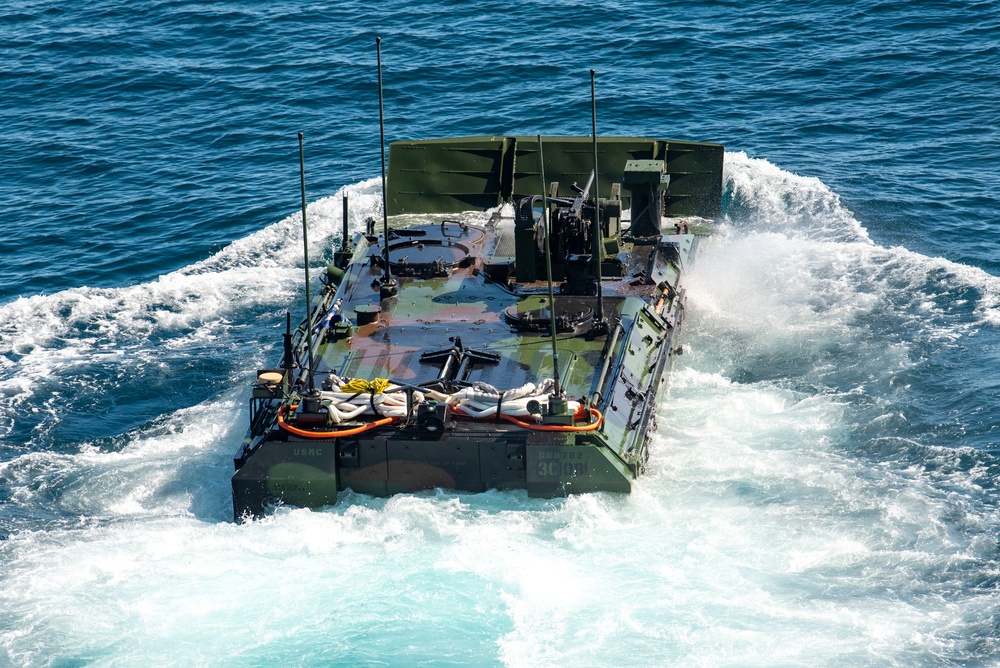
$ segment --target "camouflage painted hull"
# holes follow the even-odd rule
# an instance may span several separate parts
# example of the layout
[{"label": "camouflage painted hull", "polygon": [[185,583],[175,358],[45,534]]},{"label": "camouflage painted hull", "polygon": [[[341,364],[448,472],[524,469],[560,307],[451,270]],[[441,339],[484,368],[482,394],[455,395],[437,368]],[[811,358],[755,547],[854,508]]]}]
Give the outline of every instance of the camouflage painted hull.
[{"label": "camouflage painted hull", "polygon": [[[253,389],[250,429],[234,459],[233,498],[236,519],[258,516],[277,503],[313,508],[334,503],[343,489],[380,496],[437,488],[477,492],[489,489],[526,489],[530,496],[550,497],[592,491],[628,492],[645,467],[659,392],[675,356],[684,312],[683,272],[693,257],[698,237],[689,231],[718,213],[721,186],[722,146],[638,138],[600,139],[599,199],[590,199],[570,188],[594,167],[589,138],[544,138],[544,167],[552,198],[539,205],[539,153],[535,137],[481,137],[392,144],[387,185],[392,228],[387,240],[370,229],[337,252],[311,316],[286,339],[286,353],[278,369],[261,370]],[[545,247],[546,235],[557,294],[549,303]],[[599,249],[602,300],[596,304],[597,263],[590,248]],[[541,213],[546,203],[551,217],[548,228]],[[586,231],[596,209],[598,223]],[[631,227],[621,221],[630,209]]]}]

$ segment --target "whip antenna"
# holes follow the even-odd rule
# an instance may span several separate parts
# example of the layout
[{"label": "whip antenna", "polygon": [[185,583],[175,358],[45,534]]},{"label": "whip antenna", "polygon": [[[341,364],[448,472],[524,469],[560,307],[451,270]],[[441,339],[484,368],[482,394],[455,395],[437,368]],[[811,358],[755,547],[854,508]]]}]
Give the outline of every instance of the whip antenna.
[{"label": "whip antenna", "polygon": [[380,297],[384,299],[396,295],[397,291],[396,283],[392,277],[389,264],[389,235],[387,211],[386,182],[386,172],[384,126],[383,95],[380,38],[376,36],[377,58],[380,131],[380,150],[382,181],[381,187],[383,202],[383,240],[384,244],[383,255],[384,272],[381,282]]},{"label": "whip antenna", "polygon": [[[546,192],[546,183],[544,174],[543,153],[541,134],[537,135],[539,159],[539,166],[542,189],[542,201],[543,205],[542,218],[545,232],[545,250],[551,330],[551,339],[553,359],[553,377],[555,385],[554,397],[562,398],[562,390],[560,382],[557,346],[557,335],[556,314],[552,275],[552,267],[550,245],[549,209]],[[555,413],[552,409],[552,403],[550,400],[550,412]]]},{"label": "whip antenna", "polygon": [[312,314],[310,288],[308,241],[306,209],[305,169],[304,164],[304,141],[303,132],[298,133],[300,165],[300,175],[303,239],[305,274],[306,317],[307,323],[306,333],[308,357],[307,388],[310,392],[315,392],[315,387],[313,377],[313,369]]},{"label": "whip antenna", "polygon": [[345,187],[343,192],[342,203],[342,235],[341,252],[347,252],[350,246],[349,239],[349,194]]},{"label": "whip antenna", "polygon": [[596,119],[595,70],[590,68],[591,84],[592,112],[592,128],[594,163],[594,208],[592,229],[593,243],[592,249],[594,260],[597,294],[597,311],[593,329],[602,332],[607,332],[607,322],[604,317],[603,300],[601,251],[603,244],[603,235],[601,231],[599,205],[599,176]]}]

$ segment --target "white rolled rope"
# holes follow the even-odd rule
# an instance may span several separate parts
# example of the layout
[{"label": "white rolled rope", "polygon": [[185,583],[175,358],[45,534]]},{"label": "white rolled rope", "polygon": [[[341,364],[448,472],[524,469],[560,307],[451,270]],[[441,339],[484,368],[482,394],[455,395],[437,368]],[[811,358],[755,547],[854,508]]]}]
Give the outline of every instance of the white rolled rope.
[{"label": "white rolled rope", "polygon": [[[378,394],[336,391],[322,391],[320,395],[323,403],[326,407],[332,423],[337,424],[355,419],[364,414],[386,417],[407,417],[407,400],[406,393],[397,386],[390,386],[386,391]],[[414,406],[424,401],[424,393],[415,390],[412,397]],[[374,404],[375,411],[371,410]]]},{"label": "white rolled rope", "polygon": [[[457,407],[464,413],[474,418],[480,419],[497,416],[498,404],[501,415],[516,417],[526,417],[533,414],[527,408],[530,401],[536,401],[547,411],[549,397],[554,389],[554,380],[545,378],[537,387],[532,383],[528,383],[519,388],[503,392],[501,401],[501,392],[489,385],[481,384],[461,390],[451,395],[446,402],[450,407]],[[579,402],[570,400],[566,403],[571,413],[576,412],[582,406]]]},{"label": "white rolled rope", "polygon": [[[464,414],[477,419],[496,417],[499,404],[500,414],[515,417],[528,417],[533,414],[527,409],[530,401],[536,401],[546,411],[549,397],[554,389],[554,380],[545,378],[538,386],[530,382],[520,387],[503,392],[485,383],[479,383],[449,395],[433,390],[413,392],[413,407],[428,398],[443,402],[450,408],[457,408]],[[324,390],[319,395],[329,415],[331,423],[338,424],[355,420],[362,416],[407,417],[407,393],[397,385],[390,385],[384,392],[373,394],[366,392],[351,392]],[[571,400],[566,403],[570,412],[574,413],[582,407],[579,402]],[[337,384],[342,384],[338,377]]]}]

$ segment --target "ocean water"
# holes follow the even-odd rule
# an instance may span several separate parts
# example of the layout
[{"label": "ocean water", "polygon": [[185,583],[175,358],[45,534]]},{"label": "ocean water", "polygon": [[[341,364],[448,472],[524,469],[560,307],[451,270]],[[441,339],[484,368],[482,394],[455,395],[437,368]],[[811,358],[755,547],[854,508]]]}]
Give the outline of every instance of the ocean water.
[{"label": "ocean water", "polygon": [[[339,3],[7,0],[0,16],[0,666],[945,666],[1000,665],[1000,196],[1000,3],[947,1],[633,2],[411,0]],[[229,480],[255,370],[277,358],[285,309],[303,300],[297,132],[305,132],[311,256],[321,266],[339,234],[342,194],[350,193],[353,229],[380,207],[375,35],[382,36],[387,139],[502,133],[589,134],[589,67],[597,70],[599,132],[722,142],[726,147],[724,218],[689,275],[685,351],[661,402],[650,470],[630,496],[595,494],[556,500],[528,499],[523,492],[427,493],[380,499],[351,494],[322,512],[287,508],[253,524],[232,524]]]}]

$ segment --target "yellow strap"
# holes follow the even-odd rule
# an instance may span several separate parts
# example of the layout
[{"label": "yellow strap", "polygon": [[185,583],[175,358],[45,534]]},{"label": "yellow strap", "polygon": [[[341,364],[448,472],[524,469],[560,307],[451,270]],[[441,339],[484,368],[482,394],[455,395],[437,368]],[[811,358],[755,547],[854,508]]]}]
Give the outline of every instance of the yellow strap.
[{"label": "yellow strap", "polygon": [[359,378],[354,378],[347,383],[341,385],[341,391],[346,392],[369,392],[372,394],[381,394],[390,386],[390,380],[386,378],[377,378],[372,381]]}]

